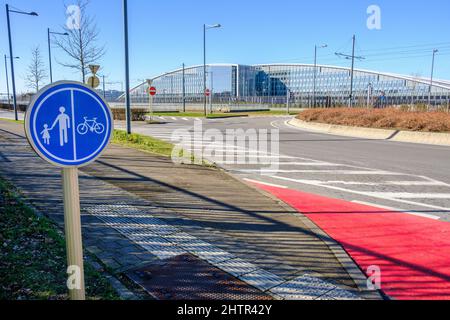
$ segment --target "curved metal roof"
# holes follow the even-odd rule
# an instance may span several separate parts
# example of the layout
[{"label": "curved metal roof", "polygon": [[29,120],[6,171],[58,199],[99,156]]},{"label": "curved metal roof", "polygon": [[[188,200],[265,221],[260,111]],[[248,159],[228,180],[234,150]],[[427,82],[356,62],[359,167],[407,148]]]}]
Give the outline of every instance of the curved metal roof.
[{"label": "curved metal roof", "polygon": [[[376,75],[385,76],[395,78],[400,80],[404,80],[416,82],[428,85],[430,85],[431,79],[427,78],[419,77],[408,76],[392,73],[372,71],[372,70],[359,69],[355,68],[354,71]],[[309,67],[314,67],[314,64],[300,64],[302,63],[292,64],[281,63],[279,64],[259,64],[254,66],[260,67],[281,66],[288,66]],[[446,80],[433,79],[433,86],[439,87],[450,90],[450,81]],[[318,63],[317,68],[327,68],[347,71],[351,71],[351,68],[347,67],[336,66],[326,65],[319,65]]]},{"label": "curved metal roof", "polygon": [[[409,76],[392,73],[372,71],[373,70],[356,69],[355,67],[354,72],[360,72],[380,76],[392,77],[396,79],[410,81],[419,83],[427,85],[430,85],[431,78],[428,78]],[[314,67],[314,64],[290,63],[276,63],[272,64],[264,64],[248,65],[254,67],[274,67],[278,66],[295,67]],[[448,90],[450,90],[450,80],[433,79],[433,86]],[[216,63],[212,64],[207,64],[208,67],[230,67],[234,66],[237,67],[246,65],[226,63]],[[336,66],[328,65],[322,65],[318,64],[317,67],[322,68],[326,68],[347,71],[351,71],[351,68],[347,67]],[[149,79],[154,81],[160,78],[176,73],[181,72],[183,68],[178,69],[164,73]],[[198,68],[203,68],[203,65],[195,65],[193,66],[185,67],[185,71]],[[143,82],[130,90],[132,91],[146,83],[147,82]]]}]

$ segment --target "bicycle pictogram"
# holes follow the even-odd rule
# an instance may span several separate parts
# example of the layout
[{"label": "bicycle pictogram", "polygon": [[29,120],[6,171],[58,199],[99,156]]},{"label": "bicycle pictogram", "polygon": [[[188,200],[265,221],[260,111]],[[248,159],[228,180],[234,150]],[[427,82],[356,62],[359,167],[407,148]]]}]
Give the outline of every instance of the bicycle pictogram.
[{"label": "bicycle pictogram", "polygon": [[84,117],[84,123],[79,124],[77,128],[77,132],[81,135],[85,135],[86,134],[90,131],[90,132],[95,133],[99,135],[103,133],[105,130],[105,126],[102,124],[97,122],[97,118],[92,118],[94,119],[90,120],[86,117]]}]

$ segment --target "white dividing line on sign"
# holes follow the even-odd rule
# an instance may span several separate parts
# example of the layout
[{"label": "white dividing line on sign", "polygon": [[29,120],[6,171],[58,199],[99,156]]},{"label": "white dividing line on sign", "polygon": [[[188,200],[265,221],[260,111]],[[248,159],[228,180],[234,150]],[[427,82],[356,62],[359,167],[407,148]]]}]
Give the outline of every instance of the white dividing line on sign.
[{"label": "white dividing line on sign", "polygon": [[351,202],[355,203],[370,206],[376,207],[384,209],[390,210],[407,214],[411,215],[418,216],[435,220],[440,220],[440,217],[438,216],[428,214],[417,212],[413,212],[405,211],[401,209],[396,208],[382,205],[376,204],[370,202],[360,201],[355,200]]}]

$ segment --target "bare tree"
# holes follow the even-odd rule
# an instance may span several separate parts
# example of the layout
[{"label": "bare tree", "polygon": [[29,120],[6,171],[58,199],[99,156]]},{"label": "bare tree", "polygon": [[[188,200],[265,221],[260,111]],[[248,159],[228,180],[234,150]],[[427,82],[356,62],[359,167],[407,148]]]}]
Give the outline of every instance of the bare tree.
[{"label": "bare tree", "polygon": [[99,36],[99,32],[96,24],[93,18],[86,13],[86,9],[89,4],[89,0],[77,0],[76,5],[76,13],[71,12],[71,8],[75,6],[65,6],[67,14],[75,14],[72,18],[77,20],[74,24],[65,24],[64,29],[68,36],[60,37],[55,40],[55,44],[65,52],[69,57],[71,61],[69,62],[59,62],[62,66],[74,69],[81,73],[81,78],[84,84],[86,78],[86,74],[88,71],[88,65],[96,63],[105,55],[105,47],[97,45]]},{"label": "bare tree", "polygon": [[32,60],[27,70],[27,74],[25,78],[28,87],[31,88],[37,92],[40,88],[41,82],[47,78],[45,66],[43,62],[42,57],[39,46],[32,49]]}]

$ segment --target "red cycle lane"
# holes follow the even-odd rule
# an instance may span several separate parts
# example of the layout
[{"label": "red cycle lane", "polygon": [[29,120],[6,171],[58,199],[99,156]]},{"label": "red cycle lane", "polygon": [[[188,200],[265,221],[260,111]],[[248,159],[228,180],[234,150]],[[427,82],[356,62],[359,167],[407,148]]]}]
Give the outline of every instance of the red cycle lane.
[{"label": "red cycle lane", "polygon": [[341,244],[346,251],[366,274],[370,276],[367,271],[370,266],[378,266],[381,271],[381,289],[392,298],[402,300],[413,300],[441,299],[450,300],[450,223],[355,203],[302,192],[294,190],[259,184],[255,184],[260,188],[272,194],[293,207],[310,219],[331,237]]}]

